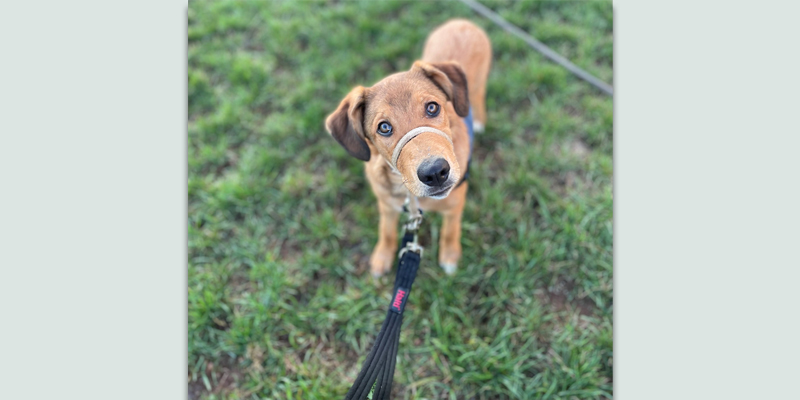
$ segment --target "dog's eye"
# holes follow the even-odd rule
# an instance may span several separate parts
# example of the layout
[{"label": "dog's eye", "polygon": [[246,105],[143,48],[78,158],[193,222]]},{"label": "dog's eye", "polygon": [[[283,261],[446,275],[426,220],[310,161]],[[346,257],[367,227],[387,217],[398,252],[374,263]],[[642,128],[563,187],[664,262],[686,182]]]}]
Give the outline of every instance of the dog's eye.
[{"label": "dog's eye", "polygon": [[440,110],[440,106],[436,103],[435,102],[431,102],[426,104],[426,112],[429,116],[434,117],[438,115]]},{"label": "dog's eye", "polygon": [[392,127],[389,123],[384,121],[379,124],[377,132],[382,135],[385,136],[390,136],[392,133]]}]

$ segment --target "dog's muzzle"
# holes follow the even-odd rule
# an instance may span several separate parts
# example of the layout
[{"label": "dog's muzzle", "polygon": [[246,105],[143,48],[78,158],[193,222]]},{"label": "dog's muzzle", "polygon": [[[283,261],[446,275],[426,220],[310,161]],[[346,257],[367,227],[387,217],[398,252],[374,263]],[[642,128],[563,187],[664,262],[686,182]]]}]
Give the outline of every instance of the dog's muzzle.
[{"label": "dog's muzzle", "polygon": [[391,162],[389,163],[395,172],[399,173],[399,169],[397,167],[397,162],[404,146],[414,138],[419,135],[426,132],[434,133],[446,138],[452,148],[455,149],[451,138],[444,132],[435,128],[423,126],[424,127],[418,127],[408,132],[400,139],[395,148],[393,153]]}]

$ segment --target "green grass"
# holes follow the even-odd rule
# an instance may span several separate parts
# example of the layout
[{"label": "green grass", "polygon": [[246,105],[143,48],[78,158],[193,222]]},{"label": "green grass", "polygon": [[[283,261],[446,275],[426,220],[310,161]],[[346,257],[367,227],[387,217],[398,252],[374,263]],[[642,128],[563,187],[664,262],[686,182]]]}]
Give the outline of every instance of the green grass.
[{"label": "green grass", "polygon": [[[378,210],[359,161],[348,156],[324,130],[323,121],[354,84],[370,85],[390,73],[406,70],[420,56],[425,37],[437,25],[452,17],[467,17],[486,29],[495,49],[487,96],[488,122],[486,132],[477,136],[463,230],[464,254],[456,276],[448,278],[435,262],[441,217],[430,214],[423,227],[427,251],[406,310],[393,392],[400,399],[462,398],[594,399],[612,396],[612,101],[458,2],[192,2],[188,7],[189,159],[188,370],[190,398],[210,399],[341,399],[352,383],[373,342],[389,304],[393,274],[373,283],[366,261],[376,241]],[[612,83],[612,10],[610,2],[502,2],[484,3],[597,77]]]}]

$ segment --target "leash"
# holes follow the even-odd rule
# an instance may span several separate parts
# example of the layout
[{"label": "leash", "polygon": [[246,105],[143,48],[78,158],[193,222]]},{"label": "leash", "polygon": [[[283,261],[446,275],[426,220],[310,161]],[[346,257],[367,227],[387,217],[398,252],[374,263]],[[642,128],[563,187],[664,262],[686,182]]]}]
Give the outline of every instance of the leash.
[{"label": "leash", "polygon": [[406,209],[409,214],[408,222],[404,226],[404,233],[398,256],[399,260],[394,287],[392,301],[388,309],[386,318],[367,358],[353,385],[345,396],[345,400],[359,400],[366,399],[370,391],[374,387],[372,399],[389,399],[392,386],[404,309],[418,270],[423,250],[418,241],[418,231],[423,217],[416,197],[409,194]]}]

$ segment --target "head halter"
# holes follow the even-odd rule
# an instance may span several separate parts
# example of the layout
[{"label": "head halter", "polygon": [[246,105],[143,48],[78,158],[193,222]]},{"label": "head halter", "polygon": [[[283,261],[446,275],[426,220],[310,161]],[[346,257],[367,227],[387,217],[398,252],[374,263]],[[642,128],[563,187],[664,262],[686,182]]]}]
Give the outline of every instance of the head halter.
[{"label": "head halter", "polygon": [[450,144],[452,149],[453,145],[452,139],[444,132],[435,128],[423,126],[422,127],[418,127],[408,132],[400,139],[395,147],[391,160],[388,164],[392,167],[394,171],[400,173],[396,165],[403,147],[415,137],[423,133],[428,132],[437,134],[445,138]]}]

